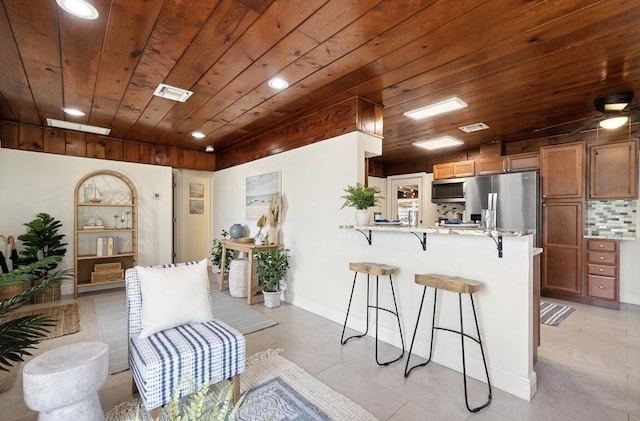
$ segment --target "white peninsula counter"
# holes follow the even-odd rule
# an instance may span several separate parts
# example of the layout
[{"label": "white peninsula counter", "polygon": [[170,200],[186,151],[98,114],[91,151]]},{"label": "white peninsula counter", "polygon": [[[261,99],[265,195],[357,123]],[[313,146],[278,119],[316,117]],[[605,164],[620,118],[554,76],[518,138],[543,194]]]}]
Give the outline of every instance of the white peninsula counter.
[{"label": "white peninsula counter", "polygon": [[[367,261],[398,266],[399,272],[393,277],[407,351],[414,330],[423,287],[414,284],[414,275],[418,273],[433,273],[458,276],[483,282],[483,287],[474,297],[479,324],[493,386],[529,401],[537,390],[536,374],[533,370],[534,358],[534,309],[534,255],[541,250],[533,248],[533,230],[501,230],[492,232],[490,236],[480,229],[442,227],[370,226],[356,226],[344,225],[345,235],[363,236],[361,246],[353,249],[348,257],[349,261]],[[436,331],[433,361],[461,372],[461,351],[459,335]],[[428,355],[434,290],[428,289],[414,348],[414,354],[424,357]],[[458,295],[439,290],[438,300],[439,306],[438,324],[459,330]],[[485,379],[479,348],[472,340],[466,348],[468,373],[474,378]],[[364,280],[354,294],[353,314],[357,319],[350,327],[364,330],[365,319],[364,306]],[[392,318],[384,316],[380,322],[380,339],[400,347],[400,339]],[[474,334],[471,306],[467,296],[463,294],[463,305],[466,333]],[[380,297],[382,305],[392,305],[388,282],[380,282]],[[499,246],[502,250],[502,258],[498,252]]]}]

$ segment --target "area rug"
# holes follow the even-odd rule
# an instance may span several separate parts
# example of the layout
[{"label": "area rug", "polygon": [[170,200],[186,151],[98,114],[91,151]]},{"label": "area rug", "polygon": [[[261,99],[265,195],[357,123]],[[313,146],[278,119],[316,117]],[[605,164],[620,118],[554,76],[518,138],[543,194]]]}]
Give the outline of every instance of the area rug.
[{"label": "area rug", "polygon": [[30,310],[13,312],[0,320],[0,322],[8,321],[30,315],[43,314],[55,320],[55,326],[48,327],[49,332],[44,339],[50,339],[78,332],[80,329],[78,305],[76,302],[71,304],[57,305],[51,307],[41,308]]},{"label": "area rug", "polygon": [[[278,355],[281,350],[267,350],[254,355],[247,359],[246,371],[241,376],[241,392],[247,392],[236,419],[240,421],[261,421],[270,419],[274,421],[295,420],[331,420],[370,421],[377,420],[374,416],[355,403],[318,380],[295,364]],[[124,421],[135,420],[136,412],[143,403],[137,398],[117,406],[106,415],[106,421]],[[147,411],[140,410],[140,421],[150,420]],[[218,383],[216,392],[228,382]],[[164,409],[161,420],[168,419]],[[216,398],[212,395],[212,401]]]},{"label": "area rug", "polygon": [[551,326],[559,326],[562,321],[566,319],[569,315],[576,310],[572,307],[558,304],[554,304],[549,302],[541,301],[540,304],[540,323]]},{"label": "area rug", "polygon": [[[111,374],[128,369],[128,362],[126,306],[124,291],[104,294],[94,297],[94,303],[97,321],[101,331],[102,340],[109,345],[109,370]],[[212,288],[211,292],[213,313],[215,318],[223,321],[243,334],[247,334],[276,325],[277,322],[265,316],[261,313],[251,308],[241,299],[230,297]]]}]

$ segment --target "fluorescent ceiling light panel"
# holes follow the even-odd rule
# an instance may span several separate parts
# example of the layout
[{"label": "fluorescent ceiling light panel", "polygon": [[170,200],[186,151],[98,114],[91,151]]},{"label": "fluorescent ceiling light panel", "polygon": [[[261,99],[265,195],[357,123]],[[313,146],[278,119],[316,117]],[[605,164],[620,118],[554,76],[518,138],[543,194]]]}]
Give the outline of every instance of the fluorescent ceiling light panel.
[{"label": "fluorescent ceiling light panel", "polygon": [[628,116],[619,116],[617,117],[613,117],[602,120],[599,123],[600,127],[604,128],[605,129],[615,129],[620,127],[627,123],[628,119],[629,119]]},{"label": "fluorescent ceiling light panel", "polygon": [[194,131],[191,133],[194,138],[201,139],[205,137],[205,134],[199,131]]},{"label": "fluorescent ceiling light panel", "polygon": [[98,18],[99,14],[95,7],[83,0],[56,0],[57,3],[63,10],[72,15],[82,19],[93,20]]},{"label": "fluorescent ceiling light panel", "polygon": [[462,131],[466,133],[470,133],[479,131],[484,130],[489,128],[489,126],[484,123],[480,122],[460,127],[458,128]]},{"label": "fluorescent ceiling light panel", "polygon": [[404,113],[404,115],[417,120],[460,109],[467,108],[467,104],[456,96],[442,101],[437,102],[433,104],[410,111]]},{"label": "fluorescent ceiling light panel", "polygon": [[159,84],[154,93],[154,95],[171,100],[179,102],[185,102],[194,92],[183,89],[171,86],[164,84]]},{"label": "fluorescent ceiling light panel", "polygon": [[429,150],[438,149],[463,144],[462,141],[451,136],[444,136],[436,138],[417,142],[414,142],[413,145]]},{"label": "fluorescent ceiling light panel", "polygon": [[59,120],[55,119],[47,118],[47,122],[48,126],[79,131],[91,133],[104,135],[108,135],[111,129],[95,126]]}]

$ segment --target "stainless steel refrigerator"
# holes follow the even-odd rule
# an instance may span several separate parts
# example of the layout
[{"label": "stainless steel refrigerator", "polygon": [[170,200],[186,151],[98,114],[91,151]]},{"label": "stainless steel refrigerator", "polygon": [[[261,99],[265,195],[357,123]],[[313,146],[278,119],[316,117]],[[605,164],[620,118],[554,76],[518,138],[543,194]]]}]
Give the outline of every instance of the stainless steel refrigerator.
[{"label": "stainless steel refrigerator", "polygon": [[466,219],[480,221],[482,209],[494,209],[494,226],[499,229],[535,229],[534,246],[539,247],[540,241],[540,207],[539,176],[536,171],[523,172],[467,178],[465,196],[465,207]]}]

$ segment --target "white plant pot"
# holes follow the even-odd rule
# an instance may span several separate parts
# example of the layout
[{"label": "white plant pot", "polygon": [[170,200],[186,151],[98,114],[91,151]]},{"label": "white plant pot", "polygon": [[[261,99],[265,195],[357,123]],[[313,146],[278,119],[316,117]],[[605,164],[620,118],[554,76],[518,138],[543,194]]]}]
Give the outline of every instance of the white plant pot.
[{"label": "white plant pot", "polygon": [[273,292],[263,291],[264,303],[265,307],[270,308],[275,308],[281,306],[280,291]]},{"label": "white plant pot", "polygon": [[371,214],[372,213],[368,210],[356,210],[356,225],[363,226],[369,225]]}]

